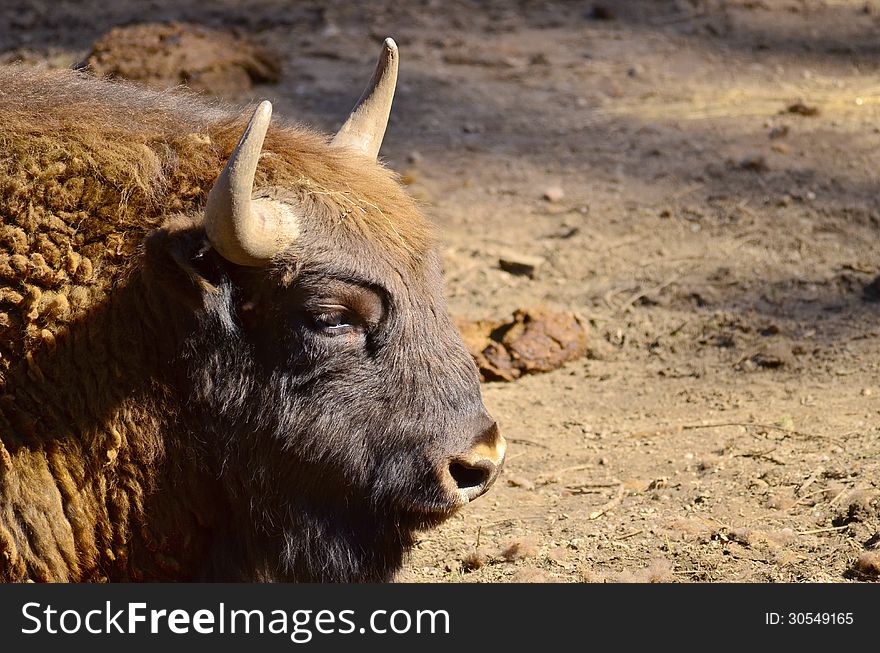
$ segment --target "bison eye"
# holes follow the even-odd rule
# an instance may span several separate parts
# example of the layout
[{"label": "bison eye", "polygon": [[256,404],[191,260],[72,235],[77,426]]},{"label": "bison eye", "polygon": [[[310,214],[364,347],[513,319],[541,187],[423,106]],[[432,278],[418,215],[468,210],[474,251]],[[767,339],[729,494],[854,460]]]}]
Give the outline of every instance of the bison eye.
[{"label": "bison eye", "polygon": [[355,329],[354,320],[351,315],[340,307],[340,309],[329,309],[314,313],[312,317],[315,329],[328,335],[337,335],[349,333]]}]

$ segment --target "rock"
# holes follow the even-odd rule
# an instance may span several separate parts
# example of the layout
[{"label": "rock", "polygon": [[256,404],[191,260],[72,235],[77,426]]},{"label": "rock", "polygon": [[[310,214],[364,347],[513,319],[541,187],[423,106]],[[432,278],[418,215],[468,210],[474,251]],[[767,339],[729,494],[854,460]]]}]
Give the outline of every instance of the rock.
[{"label": "rock", "polygon": [[507,480],[509,486],[514,487],[518,487],[529,491],[535,489],[535,484],[528,479],[521,477],[514,476],[510,476]]},{"label": "rock", "polygon": [[617,17],[615,13],[609,6],[600,4],[594,4],[592,8],[587,13],[587,17],[596,20],[613,20]]},{"label": "rock", "polygon": [[636,63],[630,67],[627,71],[627,75],[634,78],[636,77],[640,77],[644,74],[645,70],[644,66],[638,63]]},{"label": "rock", "polygon": [[863,580],[880,580],[880,552],[874,551],[864,551],[859,557],[854,564],[852,570],[854,576]]},{"label": "rock", "polygon": [[550,186],[543,191],[542,197],[547,201],[555,203],[560,201],[564,198],[565,194],[563,189],[559,186]]},{"label": "rock", "polygon": [[588,353],[587,328],[581,318],[571,313],[556,313],[544,308],[518,309],[509,321],[456,321],[465,343],[480,370],[481,378],[486,381],[512,381],[523,375],[547,372],[558,368],[570,361],[578,359]]},{"label": "rock", "polygon": [[780,142],[776,142],[771,145],[771,149],[775,152],[785,155],[785,154],[789,154],[791,150],[789,146],[785,143]]},{"label": "rock", "polygon": [[765,156],[761,154],[751,154],[741,159],[738,164],[738,167],[744,170],[749,170],[757,172],[764,172],[768,170],[767,160]]},{"label": "rock", "polygon": [[96,75],[133,80],[158,89],[167,89],[183,84],[193,89],[217,95],[234,94],[249,90],[256,83],[276,83],[280,77],[279,57],[246,39],[227,32],[211,29],[200,25],[173,22],[139,24],[114,28],[94,43],[92,50],[80,67]]},{"label": "rock", "polygon": [[499,267],[503,270],[511,274],[525,276],[533,278],[538,269],[546,262],[542,257],[523,254],[515,252],[503,252],[499,258]]},{"label": "rock", "polygon": [[754,364],[763,368],[779,368],[785,366],[790,366],[794,364],[795,360],[793,352],[788,344],[780,342],[769,345],[758,352],[751,359]]},{"label": "rock", "polygon": [[801,100],[790,105],[786,108],[786,112],[789,113],[804,116],[817,116],[820,112],[819,108],[813,105],[808,105]]}]

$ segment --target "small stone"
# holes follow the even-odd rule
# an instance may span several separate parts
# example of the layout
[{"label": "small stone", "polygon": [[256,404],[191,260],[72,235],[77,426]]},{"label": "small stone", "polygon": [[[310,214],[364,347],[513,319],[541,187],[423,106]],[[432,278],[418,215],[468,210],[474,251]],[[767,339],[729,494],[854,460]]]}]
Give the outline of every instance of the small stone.
[{"label": "small stone", "polygon": [[762,154],[750,154],[739,161],[739,167],[745,170],[749,170],[757,172],[764,172],[768,170],[768,167],[766,159]]},{"label": "small stone", "polygon": [[529,255],[516,252],[505,252],[499,256],[499,267],[503,270],[511,274],[521,276],[526,276],[533,278],[538,269],[546,262],[542,257]]},{"label": "small stone", "polygon": [[616,16],[613,10],[609,6],[600,4],[595,4],[587,14],[588,17],[594,20],[614,20]]},{"label": "small stone", "polygon": [[564,198],[565,194],[562,188],[558,186],[550,186],[544,190],[542,197],[547,201],[555,203],[560,201]]},{"label": "small stone", "polygon": [[874,551],[865,551],[859,557],[853,566],[853,572],[859,577],[866,580],[875,580],[880,579],[880,552]]},{"label": "small stone", "polygon": [[793,365],[795,361],[791,348],[788,344],[780,342],[769,345],[754,355],[751,359],[753,363],[762,368],[778,368]]},{"label": "small stone", "polygon": [[644,74],[645,70],[644,66],[640,64],[636,63],[627,70],[627,75],[634,78],[642,76]]},{"label": "small stone", "polygon": [[786,108],[786,112],[789,113],[804,116],[817,116],[820,112],[817,106],[812,105],[808,105],[801,100],[790,105]]},{"label": "small stone", "polygon": [[782,154],[789,154],[791,150],[789,146],[785,143],[780,142],[776,142],[771,145],[771,149],[775,152]]},{"label": "small stone", "polygon": [[510,476],[507,480],[508,484],[512,487],[518,487],[530,491],[535,489],[535,484],[530,480],[522,477],[514,476]]},{"label": "small stone", "polygon": [[779,139],[785,137],[789,134],[790,128],[786,125],[779,125],[774,127],[769,131],[768,135],[771,140]]}]

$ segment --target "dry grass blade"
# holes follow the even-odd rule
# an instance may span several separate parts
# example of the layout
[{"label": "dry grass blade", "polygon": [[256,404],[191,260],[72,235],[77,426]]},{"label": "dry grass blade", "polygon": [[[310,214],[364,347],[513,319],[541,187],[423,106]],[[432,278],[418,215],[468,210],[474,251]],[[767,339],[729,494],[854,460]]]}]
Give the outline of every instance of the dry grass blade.
[{"label": "dry grass blade", "polygon": [[593,520],[597,519],[611,510],[622,502],[625,494],[625,486],[620,482],[615,496],[610,500],[588,515],[588,519]]},{"label": "dry grass blade", "polygon": [[830,532],[841,531],[849,528],[849,525],[842,525],[844,526],[830,527],[822,528],[803,531],[798,531],[798,534],[803,535],[817,534],[821,533]]}]

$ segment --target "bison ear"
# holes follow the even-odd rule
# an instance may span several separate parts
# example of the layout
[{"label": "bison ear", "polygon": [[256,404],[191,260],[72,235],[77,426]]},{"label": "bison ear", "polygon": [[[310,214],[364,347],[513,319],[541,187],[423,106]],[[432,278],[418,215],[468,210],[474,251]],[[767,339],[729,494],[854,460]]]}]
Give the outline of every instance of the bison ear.
[{"label": "bison ear", "polygon": [[362,152],[374,160],[378,157],[390,113],[397,80],[399,55],[397,47],[393,39],[386,37],[376,69],[366,89],[351,112],[348,118],[331,141],[333,146],[353,148]]},{"label": "bison ear", "polygon": [[193,308],[204,305],[206,296],[218,295],[223,274],[217,265],[210,243],[206,240],[202,228],[181,217],[181,222],[172,222],[153,232],[145,240],[145,258],[144,273],[155,286],[164,288],[175,297]]}]

